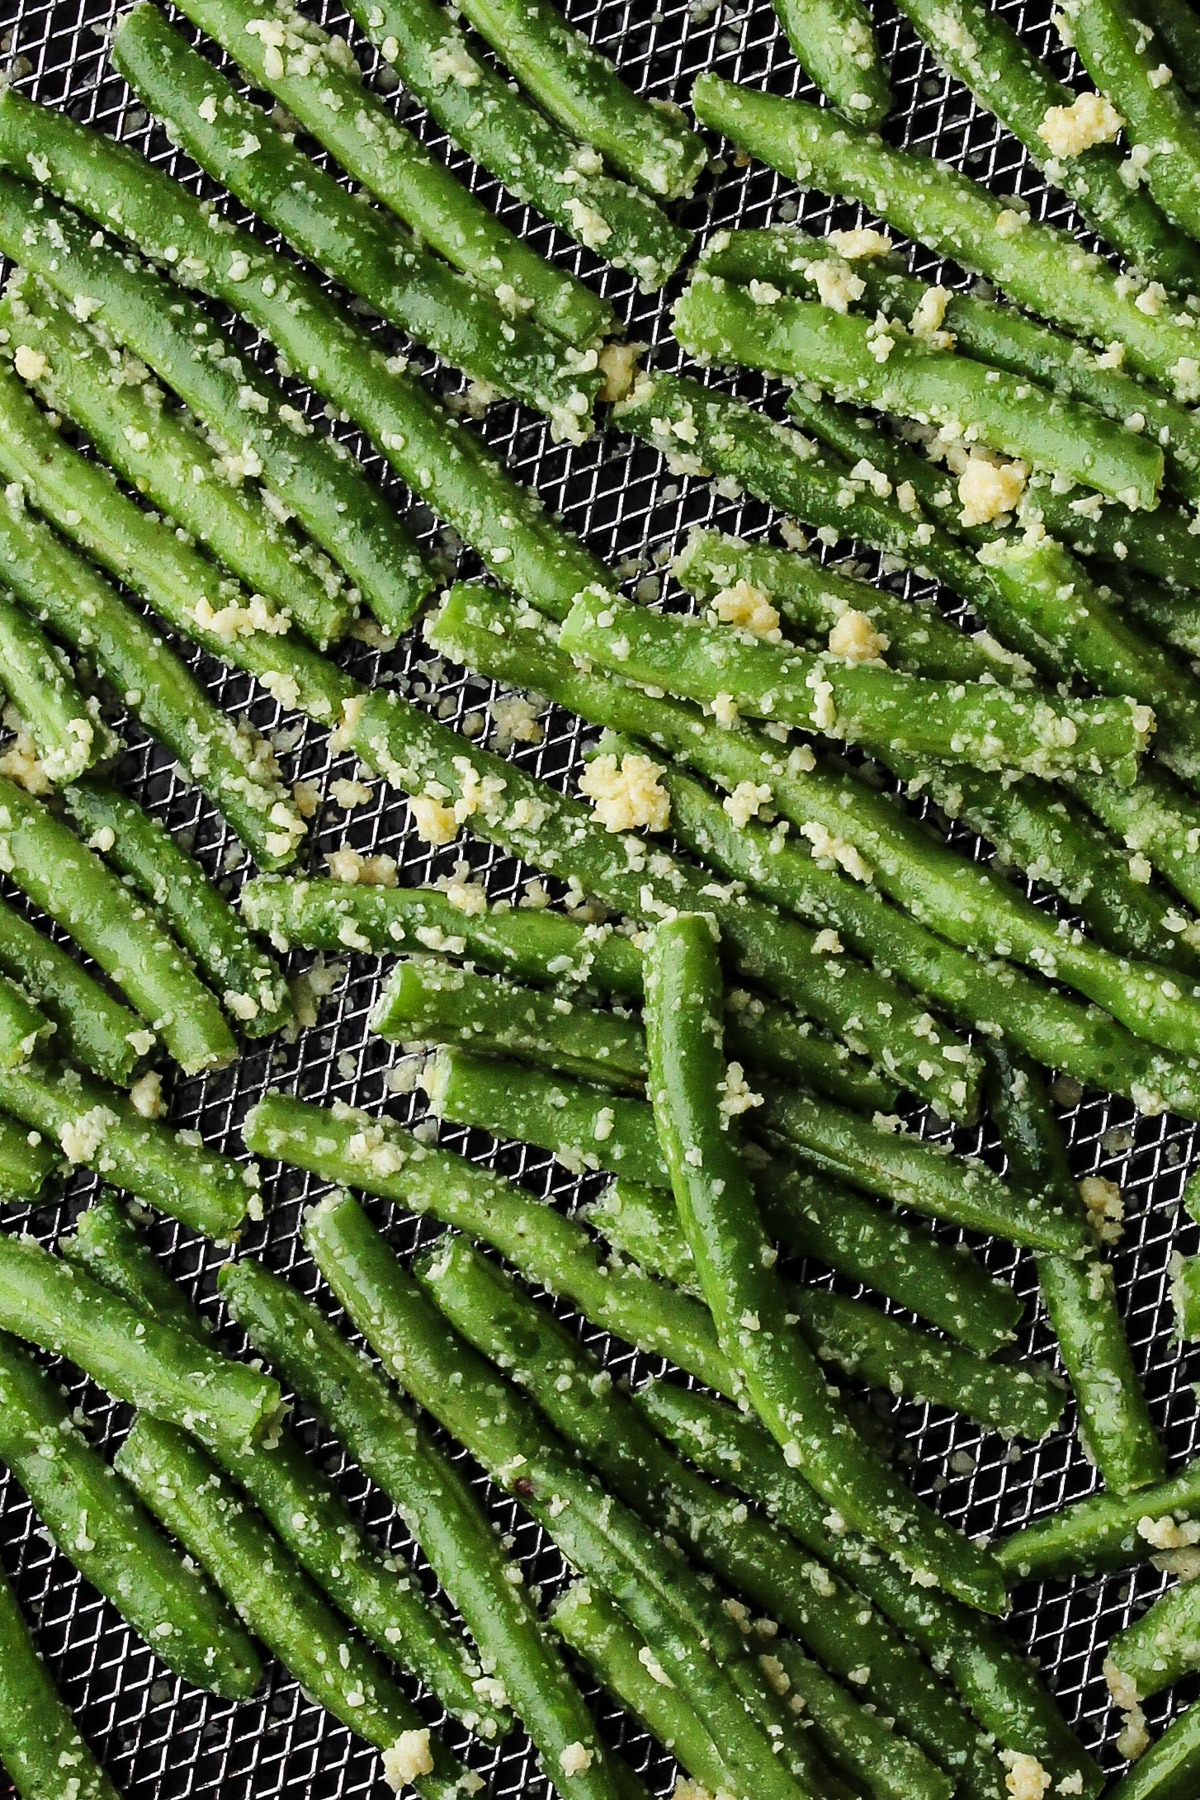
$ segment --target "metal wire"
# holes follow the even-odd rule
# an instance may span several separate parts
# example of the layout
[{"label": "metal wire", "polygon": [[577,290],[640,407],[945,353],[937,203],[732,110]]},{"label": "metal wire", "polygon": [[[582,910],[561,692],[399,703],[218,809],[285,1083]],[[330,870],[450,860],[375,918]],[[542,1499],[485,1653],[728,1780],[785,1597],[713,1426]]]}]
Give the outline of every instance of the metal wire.
[{"label": "metal wire", "polygon": [[[377,1758],[304,1698],[278,1667],[258,1701],[238,1708],[188,1690],[168,1674],[50,1545],[17,1485],[0,1472],[0,1553],[67,1699],[122,1790],[131,1795],[359,1796],[376,1780]],[[1138,1118],[1124,1102],[1061,1092],[1076,1174],[1108,1174],[1126,1190],[1126,1227],[1115,1261],[1132,1343],[1173,1460],[1195,1453],[1197,1432],[1188,1358],[1172,1337],[1167,1285],[1171,1251],[1197,1249],[1196,1229],[1178,1207],[1193,1131],[1176,1120]],[[759,536],[772,522],[767,508],[670,475],[655,455],[610,433],[581,448],[553,445],[544,426],[512,406],[496,406],[482,427],[499,454],[648,599],[663,590],[663,563],[688,525],[705,522]],[[242,1115],[269,1083],[417,1118],[421,1106],[366,1023],[378,967],[362,958],[322,967],[319,1019],[294,1042],[255,1047],[221,1076],[173,1082],[172,1118],[238,1155]],[[787,93],[811,91],[763,0],[568,0],[567,11],[645,92],[684,101],[702,68]],[[900,1405],[893,1415],[908,1444],[914,1485],[972,1533],[1003,1530],[1091,1490],[1095,1481],[1070,1427],[1022,1452],[937,1409]],[[0,47],[26,91],[139,145],[198,191],[213,191],[151,125],[104,63],[113,0],[1,0]],[[945,158],[999,190],[1023,194],[1036,215],[1075,227],[1071,205],[1047,188],[1018,147],[951,82],[882,0],[878,28],[897,96],[896,140]],[[1152,1567],[1105,1581],[1021,1592],[1011,1629],[1038,1657],[1069,1716],[1109,1767],[1119,1766],[1100,1668],[1105,1639],[1165,1581]],[[662,364],[679,359],[667,324],[671,294],[647,297],[495,187],[395,87],[335,0],[319,0],[321,22],[353,37],[365,69],[413,128],[543,252],[600,285]],[[433,853],[413,836],[399,797],[376,787],[369,803],[346,815],[327,800],[313,826],[310,866],[344,842],[397,856],[406,883],[446,877],[463,856],[495,897],[516,895],[533,873],[479,845]],[[132,722],[115,713],[128,742],[131,787],[194,847],[211,872],[236,886],[238,851],[219,820]],[[684,215],[698,230],[799,216],[813,230],[857,222],[857,210],[796,193],[772,172],[726,166]],[[384,653],[361,641],[348,652],[357,674],[396,684],[469,732],[489,733],[492,687],[429,655],[418,640]],[[284,715],[243,677],[189,653],[222,704],[274,734],[289,774],[321,786],[354,769],[331,756],[326,734]],[[319,1282],[297,1239],[300,1209],[317,1185],[292,1173],[269,1182],[267,1216],[245,1243],[310,1293]],[[583,1185],[542,1153],[451,1130],[443,1138],[562,1204],[574,1203]],[[314,1449],[357,1510],[399,1552],[412,1548],[392,1509],[301,1409],[297,1416]],[[151,1237],[172,1270],[211,1311],[219,1253],[181,1228],[160,1222]],[[498,1797],[549,1793],[520,1735],[497,1752],[465,1751]],[[497,1528],[511,1535],[532,1582],[553,1585],[563,1573],[556,1551],[512,1505],[487,1494]],[[1053,1358],[1029,1258],[994,1244],[986,1260],[1030,1301],[1022,1350]],[[580,759],[579,722],[551,708],[542,744],[520,753],[536,772],[564,781]],[[632,1722],[598,1699],[603,1726],[660,1793],[670,1792],[673,1768]],[[108,1454],[128,1427],[128,1413],[66,1367],[58,1371]],[[1073,60],[1057,47],[1044,0],[1005,0],[1001,8],[1069,78]],[[78,1179],[60,1204],[5,1219],[52,1242],[91,1195],[91,1181]],[[616,1374],[638,1379],[656,1363],[580,1325],[581,1332]],[[429,1226],[377,1207],[402,1252],[431,1235]],[[352,429],[334,426],[389,487],[386,466]],[[960,1147],[999,1157],[991,1129],[956,1134]],[[421,535],[452,559],[461,548],[418,512]],[[1151,1707],[1152,1725],[1193,1696],[1193,1682]],[[448,396],[465,398],[459,378],[433,367],[430,377]],[[955,839],[980,859],[988,849],[956,830]],[[935,1121],[914,1114],[917,1129],[943,1136]],[[443,1723],[438,1706],[419,1696],[431,1724]],[[300,390],[296,401],[316,418],[321,406]],[[763,384],[746,377],[739,391],[763,397]],[[463,1750],[464,1733],[447,1723],[448,1741]],[[240,324],[238,341],[263,354]]]}]

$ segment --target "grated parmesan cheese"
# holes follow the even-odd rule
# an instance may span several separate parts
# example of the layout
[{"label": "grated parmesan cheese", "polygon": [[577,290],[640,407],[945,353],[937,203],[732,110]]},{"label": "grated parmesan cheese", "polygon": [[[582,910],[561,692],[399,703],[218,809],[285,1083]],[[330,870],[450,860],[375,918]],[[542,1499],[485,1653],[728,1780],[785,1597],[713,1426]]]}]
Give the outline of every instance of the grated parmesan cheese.
[{"label": "grated parmesan cheese", "polygon": [[958,496],[962,506],[960,521],[966,528],[986,524],[1016,509],[1024,492],[1027,476],[1026,466],[1018,462],[993,461],[985,455],[972,453],[958,480]]},{"label": "grated parmesan cheese", "polygon": [[590,761],[579,779],[579,791],[592,801],[596,817],[606,830],[615,833],[643,828],[653,831],[666,831],[670,821],[670,800],[661,784],[659,767],[651,758],[635,753],[623,755],[620,762],[611,754],[598,755]]},{"label": "grated parmesan cheese", "polygon": [[711,611],[723,622],[772,641],[779,641],[781,636],[779,614],[764,591],[742,577],[732,586],[717,593],[711,603]]},{"label": "grated parmesan cheese", "polygon": [[837,620],[829,632],[828,647],[831,654],[851,663],[880,661],[889,647],[890,641],[886,634],[879,632],[866,614],[849,606]]},{"label": "grated parmesan cheese", "polygon": [[1115,141],[1126,121],[1106,96],[1090,90],[1082,93],[1069,105],[1048,108],[1038,129],[1038,135],[1056,157],[1072,158],[1099,144]]}]

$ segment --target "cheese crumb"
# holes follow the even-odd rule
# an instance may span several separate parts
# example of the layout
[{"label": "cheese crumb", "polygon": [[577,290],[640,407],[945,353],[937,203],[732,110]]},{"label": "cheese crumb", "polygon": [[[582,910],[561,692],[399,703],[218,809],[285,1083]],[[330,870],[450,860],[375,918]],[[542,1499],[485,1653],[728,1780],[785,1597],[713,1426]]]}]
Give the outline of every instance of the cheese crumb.
[{"label": "cheese crumb", "polygon": [[1007,1767],[1006,1788],[1013,1800],[1042,1800],[1051,1787],[1051,1777],[1036,1758],[1027,1754],[1009,1749],[1001,1752],[1001,1759]]},{"label": "cheese crumb", "polygon": [[1087,1176],[1078,1183],[1079,1192],[1085,1206],[1090,1224],[1099,1241],[1104,1244],[1110,1244],[1119,1240],[1123,1233],[1123,1199],[1120,1186],[1105,1177]]},{"label": "cheese crumb", "polygon": [[813,262],[807,271],[813,280],[820,302],[829,309],[844,314],[860,299],[865,291],[865,283],[843,260]]},{"label": "cheese crumb", "polygon": [[331,876],[344,884],[378,887],[394,887],[398,885],[396,858],[382,854],[365,856],[346,844],[339,849],[326,855],[325,860]]},{"label": "cheese crumb", "polygon": [[1025,466],[1018,462],[995,462],[980,454],[972,454],[958,481],[958,496],[962,506],[960,521],[967,528],[986,524],[1013,511],[1019,503],[1025,488],[1027,473]]},{"label": "cheese crumb", "polygon": [[735,1061],[728,1064],[725,1079],[717,1085],[720,1093],[719,1110],[727,1119],[744,1113],[762,1104],[762,1096],[751,1091],[747,1082],[742,1065]]},{"label": "cheese crumb", "polygon": [[498,753],[503,753],[517,743],[537,744],[543,740],[544,732],[532,703],[521,694],[505,693],[493,699],[489,707],[495,734],[493,744]]},{"label": "cheese crumb", "polygon": [[383,1754],[383,1767],[386,1780],[393,1790],[398,1793],[424,1775],[430,1774],[435,1766],[430,1744],[430,1730],[425,1728],[403,1732],[393,1746]]},{"label": "cheese crumb", "polygon": [[1146,1515],[1138,1521],[1137,1531],[1140,1537],[1155,1548],[1161,1550],[1173,1550],[1192,1546],[1200,1542],[1200,1522],[1188,1520],[1179,1523],[1168,1513],[1157,1520]]},{"label": "cheese crumb", "polygon": [[857,228],[827,233],[828,240],[842,258],[851,261],[866,258],[878,258],[888,255],[893,247],[893,241],[886,234],[871,228]]},{"label": "cheese crumb", "polygon": [[855,663],[881,660],[890,643],[889,637],[877,630],[868,616],[859,610],[848,606],[829,631],[828,646],[830,653],[844,660]]},{"label": "cheese crumb", "polygon": [[594,1753],[580,1742],[576,1741],[569,1745],[560,1753],[559,1760],[560,1767],[565,1777],[584,1773],[591,1767]]},{"label": "cheese crumb", "polygon": [[1038,130],[1038,135],[1055,156],[1071,158],[1099,144],[1114,141],[1126,122],[1107,96],[1089,90],[1082,93],[1068,106],[1051,107],[1046,113]]},{"label": "cheese crumb", "polygon": [[46,357],[41,351],[30,345],[22,344],[16,348],[13,360],[16,372],[24,381],[37,382],[45,375],[48,366]]},{"label": "cheese crumb", "polygon": [[164,1117],[167,1109],[163,1098],[161,1078],[156,1071],[148,1071],[129,1089],[129,1098],[137,1114],[144,1119],[152,1120]]},{"label": "cheese crumb", "polygon": [[590,761],[579,779],[579,791],[592,801],[596,817],[606,830],[615,833],[643,828],[657,832],[666,830],[670,821],[670,800],[661,784],[659,767],[651,758],[635,753],[623,755],[620,762],[611,754],[598,755]]},{"label": "cheese crumb", "polygon": [[772,801],[772,790],[769,784],[758,784],[748,781],[741,781],[723,801],[723,808],[738,829],[742,829]]},{"label": "cheese crumb", "polygon": [[742,577],[732,586],[717,593],[711,603],[711,611],[723,622],[772,641],[780,641],[780,617],[765,591]]},{"label": "cheese crumb", "polygon": [[410,811],[417,834],[427,844],[436,847],[451,843],[458,832],[458,822],[454,809],[443,804],[434,797],[423,794],[409,797]]}]

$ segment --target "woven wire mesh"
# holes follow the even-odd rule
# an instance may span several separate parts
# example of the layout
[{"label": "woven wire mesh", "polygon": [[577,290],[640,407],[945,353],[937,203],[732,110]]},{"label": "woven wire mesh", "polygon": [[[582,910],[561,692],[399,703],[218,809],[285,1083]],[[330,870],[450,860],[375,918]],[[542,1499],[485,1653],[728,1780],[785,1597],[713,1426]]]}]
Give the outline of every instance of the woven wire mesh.
[{"label": "woven wire mesh", "polygon": [[[307,1700],[277,1666],[258,1701],[237,1707],[195,1693],[170,1676],[49,1543],[17,1485],[0,1472],[0,1552],[70,1705],[125,1793],[162,1795],[360,1795],[377,1780],[376,1756]],[[1139,1118],[1124,1102],[1060,1090],[1076,1175],[1104,1173],[1126,1190],[1126,1225],[1115,1263],[1133,1347],[1173,1461],[1194,1453],[1197,1424],[1186,1353],[1173,1338],[1167,1287],[1171,1251],[1196,1249],[1195,1230],[1178,1206],[1193,1135],[1179,1120]],[[501,404],[480,427],[502,458],[650,600],[670,587],[663,564],[688,526],[704,522],[758,537],[773,524],[767,508],[670,475],[656,455],[608,431],[583,447],[558,446],[530,415]],[[229,1072],[171,1084],[172,1117],[236,1156],[242,1116],[268,1084],[417,1118],[421,1106],[393,1052],[367,1029],[379,965],[357,958],[323,964],[317,1020],[295,1040],[251,1048]],[[700,69],[798,94],[810,91],[764,0],[569,0],[567,12],[644,92],[683,101]],[[1096,1480],[1073,1435],[1073,1418],[1035,1450],[1009,1446],[954,1415],[905,1403],[892,1408],[915,1486],[973,1534],[1009,1528],[1091,1490]],[[0,0],[1,47],[28,93],[136,144],[199,192],[210,187],[147,119],[104,60],[111,0]],[[1071,205],[1045,185],[1022,151],[938,67],[884,2],[877,22],[897,101],[890,134],[1027,200],[1035,214],[1077,229]],[[1100,1668],[1106,1638],[1166,1581],[1152,1566],[1127,1576],[1020,1591],[1011,1630],[1039,1659],[1065,1710],[1108,1767],[1120,1766]],[[602,287],[661,366],[680,360],[668,328],[671,293],[648,297],[498,189],[401,92],[334,0],[321,0],[321,22],[352,37],[368,77],[416,131],[538,249]],[[517,897],[533,872],[477,843],[434,853],[416,839],[398,795],[375,785],[369,802],[346,814],[327,799],[314,820],[308,857],[313,870],[341,843],[396,856],[407,884],[446,877],[465,860],[495,898]],[[231,889],[240,881],[239,852],[220,820],[130,719],[113,710],[127,741],[129,784]],[[698,230],[797,218],[814,231],[858,222],[857,210],[798,193],[771,171],[723,165],[683,214]],[[489,734],[491,685],[441,661],[414,640],[388,650],[355,641],[346,660],[363,679],[388,679],[470,733]],[[273,734],[290,777],[320,785],[356,772],[319,730],[287,715],[236,672],[187,652],[225,708]],[[298,1239],[299,1212],[317,1184],[271,1171],[266,1217],[245,1242],[308,1293],[320,1285]],[[300,1430],[361,1516],[436,1585],[391,1507],[300,1407]],[[566,1206],[587,1186],[543,1153],[449,1128],[441,1138]],[[521,1735],[483,1754],[417,1689],[420,1706],[501,1796],[549,1791]],[[158,1222],[151,1237],[171,1269],[211,1312],[219,1252],[178,1227]],[[533,1583],[561,1582],[562,1563],[540,1530],[481,1483],[498,1530],[509,1534]],[[1029,1301],[1020,1349],[1036,1357],[1054,1357],[1029,1258],[992,1243],[984,1258]],[[536,773],[564,782],[580,761],[580,723],[549,708],[542,743],[517,752]],[[658,1792],[670,1791],[673,1767],[634,1723],[597,1697],[597,1716]],[[128,1413],[69,1369],[58,1371],[107,1454],[128,1427]],[[1069,79],[1073,60],[1057,44],[1044,0],[1015,0],[1001,9]],[[52,1242],[90,1197],[90,1182],[77,1178],[59,1204],[5,1220]],[[574,1322],[615,1374],[638,1379],[660,1365]],[[468,575],[473,557],[418,510],[420,536]],[[430,1227],[376,1207],[401,1252],[434,1234]],[[394,487],[383,461],[351,427],[333,425],[384,485]],[[953,1137],[1001,1165],[993,1133],[986,1126]],[[431,364],[430,379],[456,404],[468,404],[460,378]],[[1193,1696],[1192,1683],[1149,1708],[1152,1725]],[[738,390],[777,411],[780,397],[747,376]],[[226,320],[241,344],[271,362],[241,324]],[[954,828],[962,849],[983,859],[988,849]],[[914,1112],[915,1129],[945,1136],[935,1120]],[[887,577],[903,593],[925,592],[913,577]],[[321,403],[301,389],[295,400],[317,418]],[[918,248],[915,267],[935,266]]]}]

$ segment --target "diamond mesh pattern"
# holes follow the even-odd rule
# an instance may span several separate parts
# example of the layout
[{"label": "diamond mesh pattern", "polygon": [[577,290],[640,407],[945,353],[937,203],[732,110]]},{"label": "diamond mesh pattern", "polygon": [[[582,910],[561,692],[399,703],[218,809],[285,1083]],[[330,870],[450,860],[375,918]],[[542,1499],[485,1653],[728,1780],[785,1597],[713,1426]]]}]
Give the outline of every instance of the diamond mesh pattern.
[{"label": "diamond mesh pattern", "polygon": [[[66,1697],[123,1791],[131,1795],[348,1796],[367,1793],[376,1777],[376,1760],[274,1668],[261,1700],[240,1709],[182,1689],[50,1546],[16,1484],[0,1473],[0,1559],[15,1582]],[[1196,1231],[1177,1207],[1193,1134],[1176,1119],[1139,1119],[1122,1102],[1062,1095],[1077,1175],[1102,1171],[1125,1186],[1128,1222],[1116,1262],[1132,1340],[1174,1460],[1194,1453],[1197,1431],[1187,1356],[1172,1339],[1166,1275],[1171,1248],[1196,1249]],[[651,578],[687,526],[706,520],[756,536],[771,518],[757,502],[720,499],[707,484],[674,480],[653,454],[610,433],[582,448],[555,446],[540,423],[509,405],[495,406],[482,428],[504,460],[628,577]],[[420,1105],[389,1078],[390,1051],[366,1029],[377,969],[361,960],[331,969],[318,1023],[291,1045],[259,1046],[218,1077],[173,1082],[172,1116],[236,1155],[241,1117],[270,1081],[415,1117]],[[701,68],[789,93],[808,90],[766,0],[569,0],[568,13],[647,93],[684,100]],[[1066,1431],[1025,1452],[934,1410],[904,1405],[895,1414],[912,1452],[914,1483],[973,1533],[1006,1528],[1091,1490],[1096,1478]],[[2,48],[28,92],[140,145],[196,188],[205,186],[105,68],[103,35],[112,18],[111,0],[0,0]],[[880,36],[897,94],[895,131],[908,146],[940,155],[1002,191],[1022,193],[1039,216],[1076,225],[1070,204],[1047,189],[1019,149],[933,63],[889,5],[879,0]],[[1150,1569],[1074,1588],[1021,1592],[1012,1630],[1036,1654],[1087,1742],[1118,1767],[1099,1663],[1106,1637],[1164,1582]],[[514,894],[530,873],[480,845],[433,854],[412,836],[401,800],[377,788],[369,804],[346,816],[327,802],[312,830],[311,866],[342,842],[397,855],[410,883],[446,875],[463,854],[496,897]],[[645,296],[502,193],[399,94],[393,101],[418,132],[544,253],[596,280],[666,365],[677,359],[664,298]],[[133,789],[194,846],[210,870],[236,886],[238,853],[219,820],[132,722],[117,717],[126,733]],[[698,229],[799,216],[814,230],[857,221],[856,211],[794,192],[771,171],[729,168],[685,214]],[[390,678],[468,730],[486,729],[490,686],[427,656],[418,641],[382,655],[362,642],[347,651],[357,674]],[[274,733],[290,774],[322,785],[353,770],[332,758],[325,733],[289,718],[238,674],[191,654],[226,708]],[[318,1281],[296,1238],[300,1209],[313,1184],[291,1173],[270,1181],[267,1216],[246,1243],[309,1292]],[[543,1154],[451,1131],[446,1140],[567,1204],[581,1185]],[[389,1505],[301,1411],[301,1426],[352,1502],[398,1551],[408,1545]],[[167,1222],[152,1237],[175,1274],[211,1308],[218,1254]],[[498,1797],[549,1792],[517,1735],[498,1753],[467,1752]],[[490,1499],[498,1528],[512,1532],[531,1579],[551,1584],[562,1576],[557,1553],[511,1505]],[[1029,1261],[993,1244],[986,1258],[1030,1300],[1023,1350],[1053,1356]],[[543,744],[522,754],[538,772],[562,780],[579,759],[579,724],[552,709]],[[672,1767],[631,1723],[597,1700],[600,1718],[659,1792],[670,1792]],[[60,1373],[110,1453],[129,1422],[125,1412],[67,1368]],[[1070,76],[1072,59],[1057,48],[1045,0],[1001,0],[1002,10]],[[5,1220],[52,1241],[88,1199],[89,1182],[77,1180],[59,1205]],[[615,1373],[639,1378],[653,1362],[587,1331]],[[395,1244],[409,1250],[429,1232],[410,1218],[389,1218]],[[387,469],[351,428],[335,427],[387,484]],[[321,19],[336,31],[348,29],[340,0],[319,0]],[[959,1136],[963,1148],[999,1154],[987,1128]],[[360,40],[363,65],[385,93],[396,86]],[[450,395],[462,384],[436,367],[431,378]],[[432,519],[414,517],[426,542],[440,539]],[[760,397],[763,384],[745,376],[739,391]],[[301,390],[296,399],[315,417],[319,404]],[[1152,1724],[1166,1718],[1170,1700],[1151,1708]],[[968,854],[987,850],[955,832]]]}]

